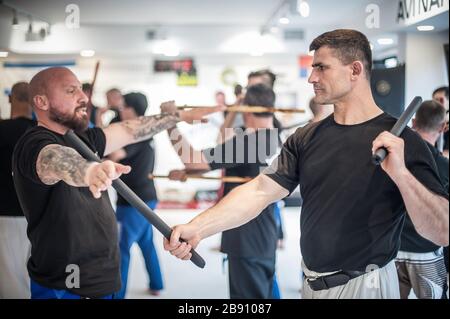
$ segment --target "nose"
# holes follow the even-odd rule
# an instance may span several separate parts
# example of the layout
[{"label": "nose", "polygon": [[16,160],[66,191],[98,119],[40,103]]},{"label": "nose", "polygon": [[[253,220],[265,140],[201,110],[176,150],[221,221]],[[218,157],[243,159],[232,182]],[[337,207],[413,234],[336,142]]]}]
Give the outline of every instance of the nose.
[{"label": "nose", "polygon": [[89,98],[80,88],[79,90],[80,102],[87,103],[88,103],[89,99]]},{"label": "nose", "polygon": [[308,83],[313,84],[318,82],[318,77],[317,77],[315,69],[313,67],[313,69],[308,79]]}]

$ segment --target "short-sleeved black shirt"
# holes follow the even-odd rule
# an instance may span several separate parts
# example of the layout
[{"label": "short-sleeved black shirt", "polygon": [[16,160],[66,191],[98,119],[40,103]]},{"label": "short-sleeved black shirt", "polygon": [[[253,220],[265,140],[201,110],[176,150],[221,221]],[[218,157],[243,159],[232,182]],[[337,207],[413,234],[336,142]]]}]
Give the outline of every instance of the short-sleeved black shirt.
[{"label": "short-sleeved black shirt", "polygon": [[0,216],[24,216],[18,200],[14,186],[12,175],[12,166],[11,168],[13,150],[17,142],[24,133],[30,128],[36,125],[36,122],[30,119],[23,117],[18,117],[20,118],[0,121],[0,200]]},{"label": "short-sleeved black shirt", "polygon": [[[267,167],[269,161],[276,155],[279,148],[278,136],[275,130],[257,130],[256,132],[248,134],[241,134],[220,145],[213,149],[205,150],[204,153],[209,163],[212,170],[221,169],[225,169],[225,176],[254,177],[258,176],[263,169]],[[277,237],[277,230],[274,212],[274,205],[271,205],[262,211],[260,215],[249,222],[239,227],[229,230],[223,232],[222,237],[221,251],[231,256],[238,257],[249,257],[274,258],[276,249]],[[224,195],[228,194],[231,190],[240,185],[235,183],[225,183]],[[228,213],[232,214],[235,212],[231,211]]]},{"label": "short-sleeved black shirt", "polygon": [[[103,192],[101,198],[95,199],[87,187],[73,187],[62,181],[50,186],[43,184],[36,173],[36,161],[41,150],[47,145],[54,144],[70,146],[63,136],[38,125],[27,131],[17,144],[13,156],[13,177],[19,200],[28,223],[27,233],[32,246],[28,269],[31,279],[48,288],[69,290],[78,295],[89,297],[99,297],[114,293],[120,289],[118,234],[116,219],[107,192]],[[93,151],[102,157],[105,149],[106,139],[102,129],[92,128],[79,135]],[[80,288],[67,288],[66,281],[68,276],[76,273],[73,267],[78,267],[80,275]],[[69,277],[69,283],[75,283],[74,277]]]},{"label": "short-sleeved black shirt", "polygon": [[[404,227],[402,232],[401,241],[401,245],[400,250],[408,252],[420,253],[424,253],[431,252],[438,250],[440,247],[428,240],[419,235],[416,230],[408,214],[406,216]],[[443,156],[435,147],[428,143],[426,143],[432,154],[437,166],[439,176],[444,187],[448,193],[449,187],[449,163],[448,159]]]},{"label": "short-sleeved black shirt", "polygon": [[[122,176],[121,179],[145,202],[152,200],[157,200],[157,195],[153,180],[149,180],[148,175],[153,172],[155,163],[155,153],[152,145],[154,141],[147,141],[140,142],[135,144],[129,145],[124,148],[127,155],[120,163],[124,165],[128,165],[132,167],[131,172]],[[117,205],[131,205],[119,194],[118,194]]]},{"label": "short-sleeved black shirt", "polygon": [[[301,216],[301,250],[306,267],[317,272],[328,272],[340,270],[356,270],[365,271],[368,265],[382,267],[395,258],[400,245],[400,237],[405,215],[405,206],[398,188],[380,166],[375,166],[371,161],[372,141],[383,131],[389,131],[395,123],[396,119],[384,113],[366,122],[355,125],[341,125],[335,122],[333,115],[320,122],[311,124],[299,130],[287,140],[279,157],[265,173],[284,188],[292,192],[300,184],[303,200]],[[405,142],[405,161],[407,167],[415,177],[431,191],[443,196],[448,196],[440,181],[433,158],[424,141],[412,129],[406,128],[401,136]]]}]

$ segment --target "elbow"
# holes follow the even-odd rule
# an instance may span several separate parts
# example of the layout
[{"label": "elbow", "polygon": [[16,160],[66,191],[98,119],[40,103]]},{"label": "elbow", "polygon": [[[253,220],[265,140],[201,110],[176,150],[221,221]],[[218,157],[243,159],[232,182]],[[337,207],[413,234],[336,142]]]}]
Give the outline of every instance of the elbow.
[{"label": "elbow", "polygon": [[441,227],[437,227],[432,231],[429,230],[431,229],[426,230],[421,227],[416,227],[416,230],[418,234],[424,238],[429,240],[435,244],[442,247],[445,247],[449,245],[449,231],[448,218],[446,218],[446,221],[441,221]]}]

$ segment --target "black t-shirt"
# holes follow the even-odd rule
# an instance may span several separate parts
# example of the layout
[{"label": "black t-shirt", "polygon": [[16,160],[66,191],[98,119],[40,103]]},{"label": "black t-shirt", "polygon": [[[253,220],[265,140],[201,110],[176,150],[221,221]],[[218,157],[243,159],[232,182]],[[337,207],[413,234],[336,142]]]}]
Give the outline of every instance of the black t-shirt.
[{"label": "black t-shirt", "polygon": [[[154,169],[155,157],[154,149],[150,143],[154,142],[145,141],[124,147],[127,155],[126,158],[121,161],[122,164],[131,166],[132,168],[131,172],[122,176],[121,179],[145,202],[152,200],[157,200],[157,195],[153,180],[149,180],[148,175],[152,173]],[[130,205],[122,196],[118,195],[117,205]]]},{"label": "black t-shirt", "polygon": [[[353,125],[341,125],[335,122],[332,115],[320,122],[310,124],[300,129],[287,140],[277,161],[266,171],[266,175],[291,192],[300,184],[303,200],[301,216],[301,250],[306,267],[317,272],[328,272],[340,270],[354,270],[365,271],[368,265],[382,267],[396,257],[400,244],[400,236],[404,221],[405,211],[404,202],[396,185],[382,169],[371,162],[372,141],[383,131],[389,131],[395,123],[396,119],[384,113],[364,123]],[[405,141],[405,161],[407,167],[415,177],[431,191],[443,196],[448,196],[440,181],[433,158],[424,141],[412,130],[406,128],[401,136]]]},{"label": "black t-shirt", "polygon": [[[64,137],[41,126],[37,126],[27,131],[17,144],[13,157],[13,167],[14,181],[18,197],[28,223],[27,233],[32,246],[28,269],[31,279],[48,288],[69,290],[78,295],[95,298],[114,293],[120,289],[118,234],[116,219],[107,192],[102,192],[101,199],[95,199],[87,187],[73,187],[62,181],[50,186],[43,184],[36,173],[36,160],[41,150],[47,145],[54,144],[70,146]],[[102,129],[92,128],[79,135],[92,150],[102,157],[105,149],[106,139]],[[69,265],[75,265],[79,268],[80,280],[80,288],[67,288],[65,280],[76,273]]]},{"label": "black t-shirt", "polygon": [[[405,220],[405,224],[402,232],[401,241],[401,245],[400,250],[408,252],[423,253],[432,252],[437,250],[441,247],[436,245],[430,241],[424,238],[418,234],[408,214]],[[439,176],[444,187],[448,193],[449,187],[449,163],[448,159],[441,155],[439,151],[435,147],[428,143],[426,143],[432,154],[437,166]]]},{"label": "black t-shirt", "polygon": [[[264,168],[266,168],[270,159],[274,157],[279,149],[278,136],[274,130],[258,130],[254,133],[238,135],[213,149],[205,150],[204,153],[212,170],[221,169],[225,169],[225,176],[254,177],[258,176]],[[277,230],[274,212],[274,205],[272,204],[262,211],[259,216],[247,223],[239,227],[229,230],[223,232],[222,238],[221,251],[231,256],[238,257],[249,257],[274,258],[276,249],[277,237]],[[224,195],[228,194],[232,189],[240,185],[236,183],[225,183],[224,188]],[[228,213],[233,214],[233,210]]]},{"label": "black t-shirt", "polygon": [[17,142],[24,133],[30,128],[36,125],[36,122],[30,119],[23,117],[0,121],[0,191],[0,216],[24,216],[18,200],[14,186],[12,175],[12,166],[11,168],[13,150]]}]

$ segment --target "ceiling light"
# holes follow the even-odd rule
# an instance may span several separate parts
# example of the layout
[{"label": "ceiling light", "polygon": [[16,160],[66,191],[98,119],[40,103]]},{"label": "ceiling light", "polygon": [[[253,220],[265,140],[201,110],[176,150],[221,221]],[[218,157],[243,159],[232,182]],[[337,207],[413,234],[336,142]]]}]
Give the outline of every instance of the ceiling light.
[{"label": "ceiling light", "polygon": [[378,44],[383,45],[390,45],[394,43],[394,40],[391,38],[381,38],[377,40]]},{"label": "ceiling light", "polygon": [[301,16],[306,18],[307,17],[310,15],[310,8],[309,3],[303,0],[298,0],[297,3],[297,10],[300,14]]},{"label": "ceiling light", "polygon": [[4,58],[8,57],[9,52],[7,51],[0,51],[0,58]]},{"label": "ceiling light", "polygon": [[417,30],[422,31],[431,31],[435,29],[435,27],[430,25],[420,25],[422,26],[417,26]]},{"label": "ceiling light", "polygon": [[279,23],[282,24],[286,25],[290,23],[289,17],[288,19],[286,16],[284,16],[279,19]]},{"label": "ceiling light", "polygon": [[82,50],[81,52],[80,50],[80,55],[83,57],[93,57],[95,55],[95,51],[93,50]]},{"label": "ceiling light", "polygon": [[13,29],[19,29],[19,23],[16,10],[13,11],[13,16],[12,25]]}]

